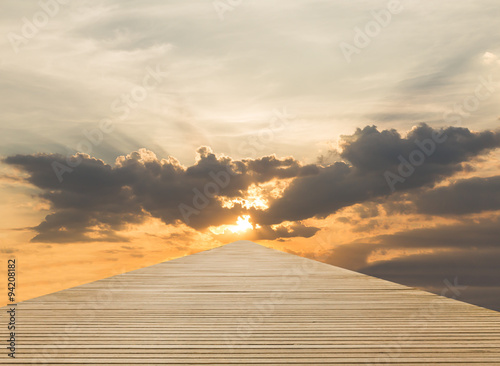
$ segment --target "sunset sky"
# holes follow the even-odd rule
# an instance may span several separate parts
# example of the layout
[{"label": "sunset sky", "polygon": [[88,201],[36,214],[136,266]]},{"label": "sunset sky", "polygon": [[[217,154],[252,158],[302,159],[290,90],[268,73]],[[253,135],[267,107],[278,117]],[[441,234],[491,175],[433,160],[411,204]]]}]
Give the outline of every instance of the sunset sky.
[{"label": "sunset sky", "polygon": [[500,4],[497,0],[479,0],[474,2],[407,0],[337,1],[315,0],[240,1],[78,0],[42,1],[6,1],[0,15],[0,119],[1,123],[0,166],[0,250],[3,260],[17,258],[19,271],[18,300],[27,299],[243,239],[336,265],[500,310],[500,37],[498,19]]}]

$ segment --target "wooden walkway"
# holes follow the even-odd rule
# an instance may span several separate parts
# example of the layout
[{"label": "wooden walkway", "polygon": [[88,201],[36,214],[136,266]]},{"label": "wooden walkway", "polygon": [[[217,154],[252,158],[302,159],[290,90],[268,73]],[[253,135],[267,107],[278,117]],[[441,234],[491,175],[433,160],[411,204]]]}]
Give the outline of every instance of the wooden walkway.
[{"label": "wooden walkway", "polygon": [[150,364],[163,365],[335,365],[500,365],[500,313],[492,311],[271,249],[249,242],[237,242],[225,246],[90,283],[20,303],[17,312],[17,356],[14,362],[7,356],[5,308],[2,308],[3,351],[0,364],[38,364],[61,365],[87,364],[110,365]]}]

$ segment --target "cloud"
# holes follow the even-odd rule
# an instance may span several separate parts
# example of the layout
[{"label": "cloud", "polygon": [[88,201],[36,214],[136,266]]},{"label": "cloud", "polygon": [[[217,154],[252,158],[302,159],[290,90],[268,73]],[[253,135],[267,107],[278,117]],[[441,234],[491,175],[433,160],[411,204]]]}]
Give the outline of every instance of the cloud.
[{"label": "cloud", "polygon": [[[500,260],[500,248],[479,250],[459,250],[451,252],[440,252],[428,254],[412,255],[387,261],[379,262],[361,269],[360,272],[410,286],[424,288],[432,292],[444,295],[492,309],[500,310],[500,306],[498,302],[500,277],[500,268],[498,264]],[[457,288],[449,286],[456,283],[458,284]]]},{"label": "cloud", "polygon": [[[53,163],[68,164],[64,156],[56,154],[17,155],[5,158],[5,163],[17,166],[29,174],[28,182],[43,190],[40,197],[50,203],[52,211],[41,224],[34,228],[38,233],[32,240],[38,242],[101,241],[124,241],[115,232],[125,228],[127,224],[141,223],[149,216],[160,218],[165,224],[177,224],[186,219],[178,206],[187,205],[198,213],[189,216],[189,225],[199,230],[232,222],[245,210],[239,202],[230,208],[224,207],[218,197],[242,198],[250,185],[265,183],[275,179],[285,179],[315,173],[315,166],[303,166],[292,158],[279,159],[273,156],[250,160],[235,161],[225,156],[218,157],[207,148],[199,148],[197,162],[189,167],[184,167],[174,158],[158,159],[155,154],[144,149],[118,158],[115,166],[111,166],[98,159],[82,154],[73,157],[80,162],[71,172],[63,175],[63,179],[60,183],[53,169]],[[304,229],[297,225],[298,234],[303,235]],[[199,207],[199,202],[206,203],[206,207]]]},{"label": "cloud", "polygon": [[341,156],[346,159],[355,167],[364,171],[374,171],[383,172],[400,164],[399,155],[408,158],[413,151],[421,149],[417,142],[422,145],[429,140],[436,140],[435,136],[440,136],[439,140],[445,140],[441,142],[435,142],[436,147],[434,151],[430,153],[422,167],[418,172],[418,176],[424,176],[413,184],[418,186],[422,182],[433,181],[436,175],[448,174],[448,170],[443,168],[463,162],[483,152],[500,146],[500,131],[493,131],[473,132],[466,128],[457,127],[433,128],[427,124],[423,123],[412,129],[404,138],[395,129],[379,131],[375,126],[368,126],[363,129],[357,129],[353,135],[344,137],[343,151]]},{"label": "cloud", "polygon": [[429,187],[443,179],[463,170],[463,163],[500,146],[500,133],[491,131],[473,132],[466,128],[450,127],[443,129],[435,129],[425,124],[421,124],[409,132],[404,138],[395,130],[387,130],[379,131],[374,125],[359,129],[351,136],[343,136],[341,157],[347,162],[338,162],[325,167],[317,167],[317,173],[294,179],[281,197],[271,202],[269,210],[255,213],[263,224],[274,224],[284,221],[302,220],[313,217],[325,217],[344,207],[390,195],[391,189],[384,175],[387,171],[397,173],[401,163],[400,156],[408,160],[411,154],[419,149],[418,145],[427,144],[436,139],[432,136],[440,136],[443,142],[434,144],[431,152],[421,166],[415,166],[415,172],[397,186],[399,192],[422,187]]},{"label": "cloud", "polygon": [[483,219],[479,222],[472,220],[464,220],[458,224],[450,225],[444,225],[436,227],[417,229],[373,237],[369,242],[356,242],[336,247],[326,261],[332,264],[341,265],[347,263],[350,268],[359,269],[368,265],[368,259],[370,255],[378,251],[384,250],[384,251],[397,249],[402,250],[465,250],[486,249],[500,248],[500,217],[496,217],[489,219]]},{"label": "cloud", "polygon": [[[462,222],[457,224],[400,232],[390,235],[382,235],[374,237],[368,242],[355,242],[337,247],[325,258],[325,262],[396,282],[425,289],[440,294],[447,287],[447,283],[454,283],[455,278],[461,286],[468,286],[462,290],[458,299],[494,309],[500,310],[498,303],[500,272],[498,265],[500,258],[500,215],[493,218]],[[369,263],[369,257],[376,253],[389,253],[394,250],[399,253],[398,257]],[[404,254],[405,250],[411,253],[425,251],[421,254]],[[448,289],[448,296],[457,296]]]},{"label": "cloud", "polygon": [[295,223],[288,226],[280,225],[277,227],[273,228],[269,226],[265,226],[259,229],[254,230],[254,232],[250,239],[251,240],[274,240],[280,238],[302,237],[307,238],[311,237],[315,234],[320,230],[319,228],[311,227],[304,225],[300,223]]},{"label": "cloud", "polygon": [[419,213],[434,215],[457,215],[475,213],[479,213],[485,211],[500,210],[500,176],[483,178],[478,177],[460,180],[448,186],[437,188],[418,195],[413,199]]},{"label": "cloud", "polygon": [[[342,208],[392,194],[383,175],[388,170],[396,170],[400,161],[398,156],[408,156],[416,147],[415,140],[425,143],[437,134],[447,138],[438,144],[422,166],[399,187],[401,191],[432,185],[444,178],[464,169],[461,164],[500,145],[499,132],[472,132],[468,129],[451,127],[438,130],[422,124],[403,137],[395,130],[378,131],[374,125],[359,129],[351,136],[343,136],[341,157],[345,160],[325,166],[312,164],[304,165],[292,157],[282,158],[267,156],[255,159],[236,160],[224,155],[217,156],[207,147],[199,148],[196,163],[186,168],[174,158],[159,159],[153,152],[143,149],[118,158],[114,166],[84,154],[78,154],[68,161],[63,155],[53,154],[16,155],[5,158],[4,162],[21,168],[28,176],[25,180],[42,190],[40,197],[51,204],[52,211],[41,224],[34,228],[38,233],[32,241],[44,242],[93,241],[122,241],[126,239],[115,233],[131,224],[141,223],[148,217],[160,218],[164,223],[174,225],[183,222],[198,230],[235,222],[239,215],[250,214],[254,223],[262,226],[261,237],[276,238],[313,235],[317,230],[300,226],[299,221],[313,217],[324,218]],[[290,182],[281,195],[268,197],[269,209],[245,207],[241,201],[250,187],[280,181]],[[71,172],[64,173],[62,183],[58,180],[53,168],[55,163],[62,165],[72,164]],[[295,222],[291,230],[275,230],[268,227],[288,221]],[[378,209],[374,206],[360,215],[370,217],[377,217]],[[235,200],[231,206],[224,205],[223,199]],[[377,225],[375,220],[370,226],[359,230],[366,230]]]},{"label": "cloud", "polygon": [[12,254],[19,251],[17,250],[19,249],[7,248],[0,248],[0,253],[7,254]]}]

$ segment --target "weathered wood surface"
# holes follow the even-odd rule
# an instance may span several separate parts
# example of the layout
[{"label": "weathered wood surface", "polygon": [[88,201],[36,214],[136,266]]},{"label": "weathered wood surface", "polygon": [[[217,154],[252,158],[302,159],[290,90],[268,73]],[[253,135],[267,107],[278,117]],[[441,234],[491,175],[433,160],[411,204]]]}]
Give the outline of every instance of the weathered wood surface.
[{"label": "weathered wood surface", "polygon": [[[110,365],[148,364],[165,365],[375,365],[382,364],[405,365],[500,365],[500,317],[499,313],[300,257],[266,248],[250,242],[237,242],[225,246],[101,280],[20,303],[17,312],[17,357],[14,362],[3,353],[0,364],[39,364],[62,365],[87,364]],[[6,325],[4,308],[1,323]]]}]

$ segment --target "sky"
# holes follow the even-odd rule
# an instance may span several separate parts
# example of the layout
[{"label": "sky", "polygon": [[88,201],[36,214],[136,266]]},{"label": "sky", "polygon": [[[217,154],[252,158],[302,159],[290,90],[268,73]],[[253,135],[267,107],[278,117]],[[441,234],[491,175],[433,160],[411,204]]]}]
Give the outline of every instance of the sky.
[{"label": "sky", "polygon": [[410,0],[294,1],[205,0],[201,1],[64,0],[5,1],[0,16],[0,161],[0,250],[2,258],[18,260],[20,301],[242,239],[494,309],[500,310],[500,108],[500,39],[497,16],[500,6],[497,0],[466,2]]}]

